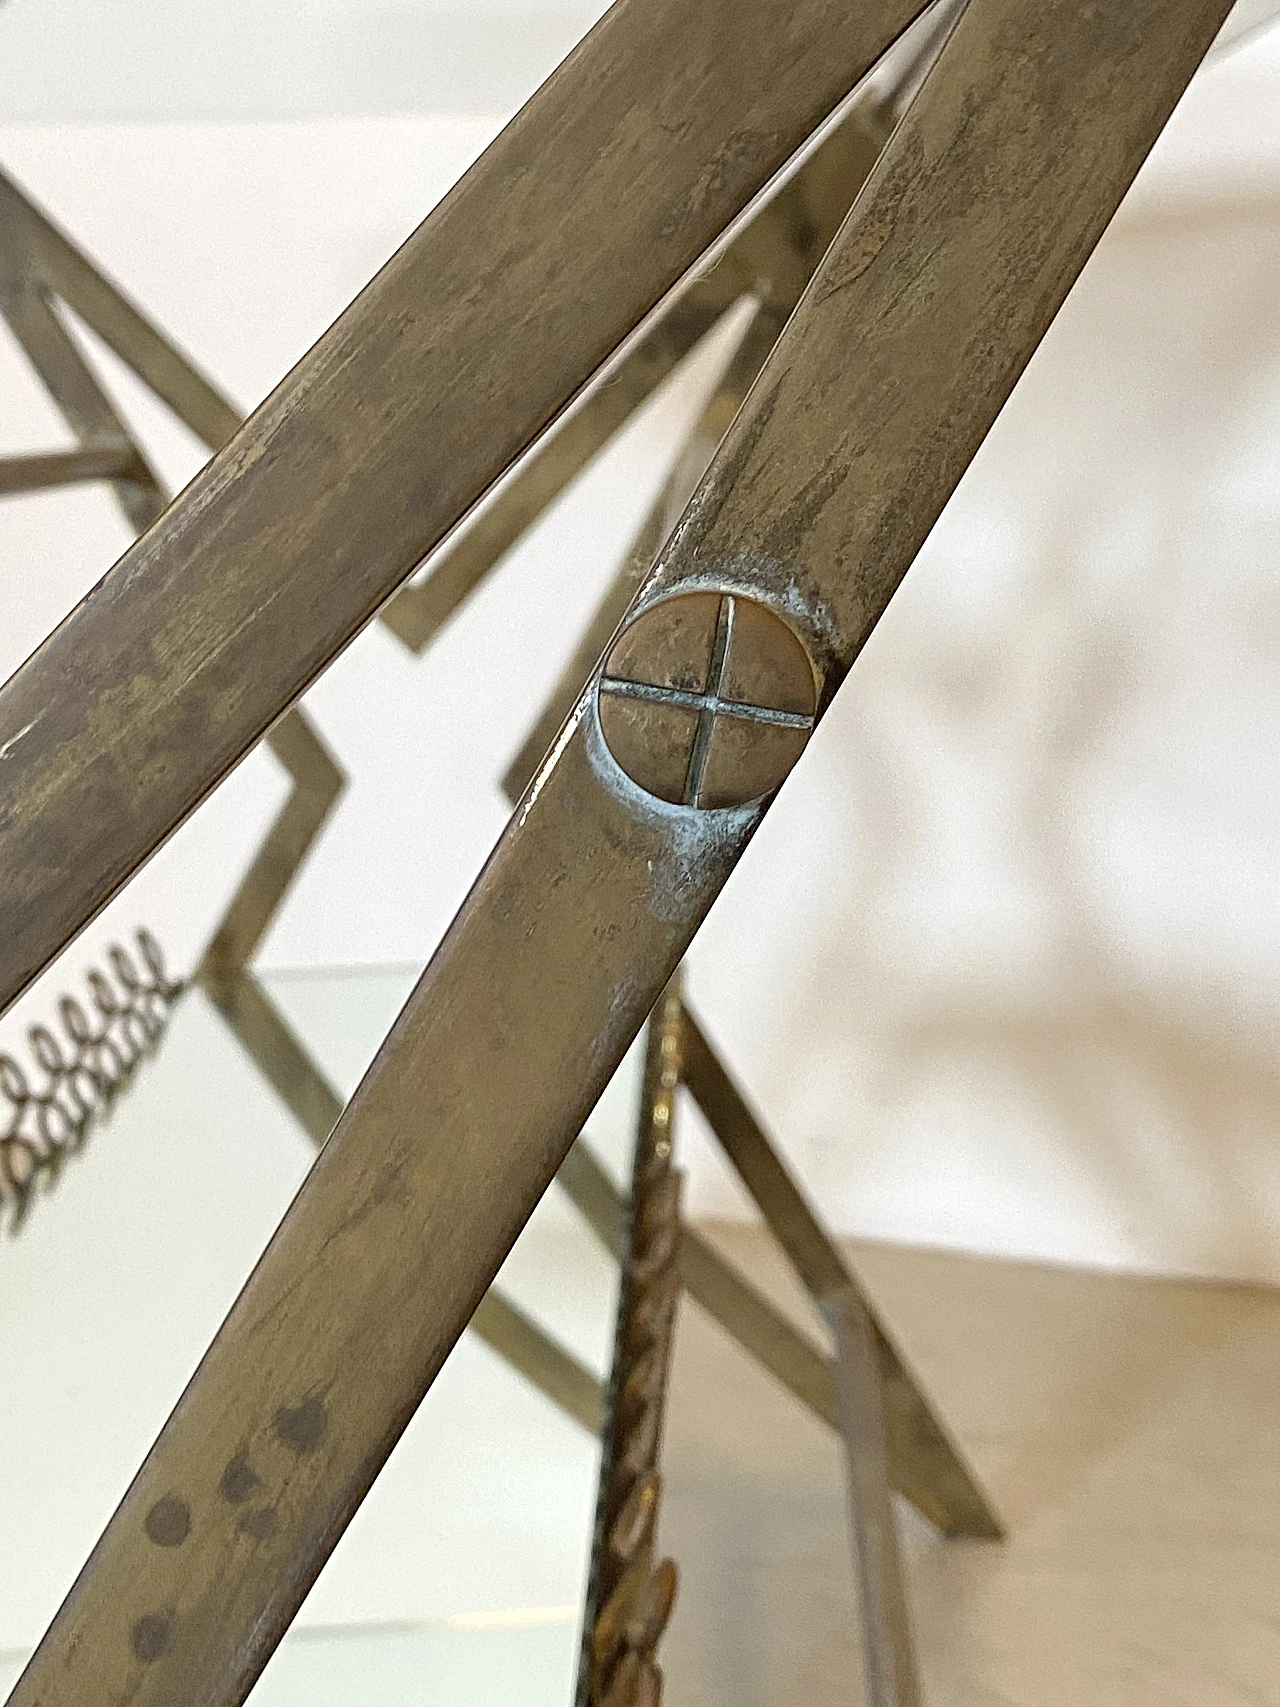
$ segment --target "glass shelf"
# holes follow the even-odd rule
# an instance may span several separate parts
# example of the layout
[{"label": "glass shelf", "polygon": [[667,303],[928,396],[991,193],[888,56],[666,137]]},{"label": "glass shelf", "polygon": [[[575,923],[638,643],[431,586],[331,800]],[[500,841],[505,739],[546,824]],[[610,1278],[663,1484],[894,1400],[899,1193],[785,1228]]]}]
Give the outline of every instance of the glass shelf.
[{"label": "glass shelf", "polygon": [[[315,1150],[200,993],[191,991],[179,1004],[163,1043],[122,1101],[12,1237],[0,1238],[0,1361],[7,1389],[0,1419],[0,1689],[16,1677],[310,1164]],[[570,1701],[598,1466],[598,1444],[471,1333],[464,1336],[321,1577],[253,1697],[257,1707],[400,1706],[564,1707]],[[503,1293],[603,1378],[611,1344],[617,1268],[561,1193],[552,1187],[498,1276]],[[383,968],[265,979],[289,1021],[341,1093],[349,1094],[413,984],[417,968]],[[638,1063],[634,1051],[599,1105],[589,1129],[596,1152],[620,1183],[626,1172]]]}]

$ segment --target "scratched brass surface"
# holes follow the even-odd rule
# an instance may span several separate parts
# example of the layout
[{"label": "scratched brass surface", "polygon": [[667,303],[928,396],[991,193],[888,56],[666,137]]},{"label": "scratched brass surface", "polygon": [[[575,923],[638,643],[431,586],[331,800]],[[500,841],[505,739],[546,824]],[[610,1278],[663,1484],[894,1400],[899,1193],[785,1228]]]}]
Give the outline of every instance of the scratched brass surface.
[{"label": "scratched brass surface", "polygon": [[920,8],[917,0],[797,0],[781,9],[771,0],[619,0],[249,422],[0,692],[0,733],[11,809],[0,823],[0,870],[10,902],[0,922],[0,1008],[8,1004],[197,804],[538,435],[825,118]]},{"label": "scratched brass surface", "polygon": [[[542,769],[15,1692],[15,1706],[240,1701],[462,1328],[760,819],[763,804],[720,813],[658,804],[621,777],[603,749],[588,695]],[[882,157],[644,592],[643,603],[678,587],[715,587],[770,603],[809,650],[828,701],[937,516],[1222,21],[1224,0],[1133,0],[1123,9],[1084,11],[1072,0],[973,0]],[[183,1543],[163,1547],[147,1534],[148,1516],[172,1500],[191,1513]],[[252,1473],[256,1535],[239,1526],[245,1467]]]}]

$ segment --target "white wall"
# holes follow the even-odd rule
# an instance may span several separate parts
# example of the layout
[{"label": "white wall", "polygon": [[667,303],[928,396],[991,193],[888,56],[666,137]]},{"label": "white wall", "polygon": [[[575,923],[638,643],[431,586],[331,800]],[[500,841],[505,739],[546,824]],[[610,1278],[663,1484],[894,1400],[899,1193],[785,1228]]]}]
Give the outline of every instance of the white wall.
[{"label": "white wall", "polygon": [[[828,1212],[847,1230],[1073,1260],[1280,1279],[1280,978],[1278,693],[1280,477],[1280,41],[1267,38],[1218,61],[1195,86],[693,951],[697,1003]],[[691,381],[674,387],[511,559],[422,662],[373,629],[326,676],[307,702],[356,780],[264,951],[274,967],[425,959],[504,820],[496,779],[613,563],[697,397]],[[491,133],[497,119],[383,117],[286,123],[10,126],[0,131],[0,157],[246,406],[262,394],[397,243]],[[126,541],[103,495],[38,496],[0,507],[1,671],[11,669]],[[283,789],[269,759],[257,755],[142,876],[108,923],[148,920],[187,962]],[[57,430],[10,350],[0,349],[5,448],[54,443]],[[128,386],[134,414],[175,482],[197,466],[197,452]],[[722,1212],[737,1202],[716,1163],[698,1158],[696,1205]],[[65,984],[106,927],[100,925],[53,976]]]},{"label": "white wall", "polygon": [[[0,110],[16,121],[254,120],[433,110],[485,114],[515,111],[605,9],[606,0],[311,0],[210,0],[199,5],[157,0],[4,0],[0,5]],[[1273,0],[1245,0],[1245,4],[1270,5]]]}]

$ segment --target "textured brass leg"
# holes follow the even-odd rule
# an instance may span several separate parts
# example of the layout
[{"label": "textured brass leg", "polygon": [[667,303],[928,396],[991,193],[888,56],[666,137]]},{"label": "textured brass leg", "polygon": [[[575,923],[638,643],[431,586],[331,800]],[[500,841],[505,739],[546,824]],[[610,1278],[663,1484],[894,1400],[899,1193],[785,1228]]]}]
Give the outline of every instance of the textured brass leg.
[{"label": "textured brass leg", "polygon": [[661,1490],[658,1466],[676,1305],[680,1254],[679,1178],[673,1167],[674,1122],[679,1085],[682,1013],[677,982],[673,980],[650,1018],[622,1260],[617,1322],[577,1697],[579,1707],[637,1707],[660,1700],[662,1683],[655,1650],[675,1600],[675,1565],[657,1555],[656,1529]]}]

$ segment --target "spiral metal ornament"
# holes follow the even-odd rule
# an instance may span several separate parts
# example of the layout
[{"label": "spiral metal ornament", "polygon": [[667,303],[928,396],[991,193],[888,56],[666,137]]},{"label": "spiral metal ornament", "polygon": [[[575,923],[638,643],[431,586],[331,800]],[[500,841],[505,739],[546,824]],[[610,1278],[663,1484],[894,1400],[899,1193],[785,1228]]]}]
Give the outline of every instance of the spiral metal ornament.
[{"label": "spiral metal ornament", "polygon": [[630,1227],[623,1270],[611,1394],[611,1412],[605,1441],[578,1707],[659,1707],[663,1682],[655,1651],[673,1607],[678,1580],[674,1563],[656,1557],[656,1528],[661,1492],[659,1461],[674,1322],[680,1291],[680,1178],[672,1164],[673,1122],[681,1069],[682,1010],[677,982],[673,981],[650,1019],[642,1109],[634,1164]]},{"label": "spiral metal ornament", "polygon": [[94,967],[87,975],[88,1002],[64,995],[59,1002],[57,1025],[36,1024],[27,1032],[36,1072],[30,1075],[10,1054],[0,1054],[0,1215],[7,1209],[10,1231],[15,1231],[27,1217],[39,1187],[54,1185],[67,1158],[81,1150],[91,1130],[107,1116],[145,1058],[155,1051],[183,985],[168,976],[158,942],[148,931],[136,934],[136,958],[120,945],[111,945],[106,956],[109,973]]}]

